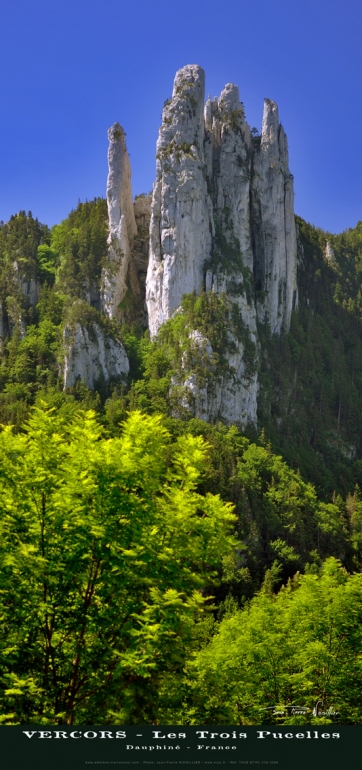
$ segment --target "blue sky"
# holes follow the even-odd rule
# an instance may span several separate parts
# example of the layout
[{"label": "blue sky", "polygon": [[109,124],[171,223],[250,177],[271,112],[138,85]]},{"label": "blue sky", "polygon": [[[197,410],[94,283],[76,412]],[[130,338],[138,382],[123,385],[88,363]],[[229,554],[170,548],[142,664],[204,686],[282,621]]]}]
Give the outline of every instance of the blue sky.
[{"label": "blue sky", "polygon": [[362,220],[362,0],[217,0],[19,0],[3,0],[1,4],[0,179],[0,219],[7,220],[11,214],[25,208],[49,225],[61,221],[80,200],[105,194],[107,167],[107,128],[117,120],[124,126],[131,158],[134,195],[151,189],[155,173],[155,145],[163,102],[171,93],[175,70],[187,63],[198,63],[206,69],[206,91],[214,97],[227,82],[238,83],[248,122],[260,129],[264,96],[275,100],[289,140],[290,166],[295,178],[295,209],[305,220],[336,233]]}]

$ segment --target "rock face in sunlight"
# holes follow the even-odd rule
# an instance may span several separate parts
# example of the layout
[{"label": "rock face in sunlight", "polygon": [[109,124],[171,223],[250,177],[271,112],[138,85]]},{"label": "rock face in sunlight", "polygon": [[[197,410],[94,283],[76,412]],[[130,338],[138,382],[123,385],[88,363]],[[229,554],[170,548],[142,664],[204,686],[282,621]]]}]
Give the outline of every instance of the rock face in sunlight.
[{"label": "rock face in sunlight", "polygon": [[78,322],[73,330],[68,325],[64,329],[63,340],[65,350],[64,367],[64,390],[74,386],[78,379],[85,382],[88,388],[93,389],[101,379],[108,382],[112,379],[127,377],[129,370],[129,362],[123,345],[118,341],[106,336],[103,330],[95,323],[89,328]]},{"label": "rock face in sunlight", "polygon": [[150,333],[155,337],[161,325],[180,307],[183,294],[211,291],[227,299],[231,312],[238,313],[245,332],[239,339],[230,332],[229,372],[224,372],[212,395],[203,386],[202,397],[197,397],[197,377],[189,375],[186,385],[194,394],[203,415],[241,424],[256,422],[258,384],[257,367],[244,366],[245,337],[258,350],[257,320],[268,323],[272,332],[278,334],[289,328],[292,308],[297,304],[296,263],[297,255],[292,176],[289,171],[286,135],[279,123],[277,105],[269,100],[265,100],[261,137],[254,137],[246,121],[237,85],[227,84],[218,98],[208,99],[204,108],[204,72],[200,66],[188,65],[177,72],[171,99],[165,103],[157,146],[156,180],[153,193],[150,232],[150,250],[146,286],[146,296]]},{"label": "rock face in sunlight", "polygon": [[204,171],[205,160],[204,155],[204,72],[200,66],[189,65],[178,72],[175,78],[172,99],[164,104],[162,124],[157,142],[156,180],[153,193],[150,232],[150,250],[146,290],[150,335],[155,335],[159,327],[179,307],[184,294],[194,292],[199,293],[203,287],[204,265],[210,254],[212,243],[212,208],[207,189],[207,181]]},{"label": "rock face in sunlight", "polygon": [[254,271],[257,296],[257,309],[259,319],[268,323],[273,333],[280,333],[282,329],[289,330],[291,313],[297,302],[297,249],[294,207],[293,178],[289,170],[287,140],[283,127],[279,123],[277,105],[267,98],[264,103],[264,111],[260,143],[253,156],[252,199],[252,229],[254,244]]},{"label": "rock face in sunlight", "polygon": [[[276,103],[265,99],[261,136],[247,124],[237,85],[228,82],[218,97],[205,99],[205,73],[199,65],[188,65],[176,72],[171,99],[164,104],[156,151],[156,178],[152,195],[139,196],[133,203],[130,164],[123,127],[117,122],[109,130],[107,199],[109,220],[108,256],[102,276],[102,311],[117,322],[147,320],[151,336],[155,339],[164,323],[183,310],[184,295],[213,295],[223,318],[226,345],[221,353],[212,348],[217,342],[210,329],[187,326],[192,367],[181,365],[171,387],[179,388],[181,408],[205,420],[221,420],[244,427],[257,421],[259,351],[257,322],[268,324],[273,335],[289,329],[292,309],[297,305],[297,247],[294,215],[293,178],[289,170],[286,134],[280,124]],[[91,336],[85,327],[78,324],[69,347],[64,367],[66,387],[81,376],[91,388],[101,375],[107,380],[126,372],[125,355],[115,340],[107,343],[101,328],[95,325]],[[216,314],[210,324],[220,323]]]},{"label": "rock face in sunlight", "polygon": [[120,304],[124,299],[129,287],[127,282],[130,271],[131,253],[133,241],[137,233],[137,227],[134,212],[132,196],[130,163],[125,138],[125,132],[119,123],[115,123],[108,131],[109,144],[108,157],[109,171],[107,185],[107,197],[109,220],[109,262],[103,273],[103,305],[105,313],[111,318],[120,318]]}]

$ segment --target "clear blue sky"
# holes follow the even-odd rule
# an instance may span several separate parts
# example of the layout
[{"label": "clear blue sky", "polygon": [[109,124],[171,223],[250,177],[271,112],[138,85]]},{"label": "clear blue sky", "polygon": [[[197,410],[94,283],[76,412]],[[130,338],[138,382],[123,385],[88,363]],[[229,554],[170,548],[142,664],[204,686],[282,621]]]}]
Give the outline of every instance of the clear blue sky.
[{"label": "clear blue sky", "polygon": [[249,124],[260,128],[264,96],[275,100],[289,140],[290,166],[295,178],[295,211],[312,223],[336,233],[362,220],[362,0],[137,0],[2,0],[0,11],[1,36],[0,147],[0,220],[24,208],[49,225],[61,221],[80,200],[105,194],[107,170],[107,128],[117,120],[125,127],[131,159],[134,195],[151,189],[155,173],[155,145],[163,101],[171,94],[174,72],[189,62],[202,65],[206,71],[206,90],[214,97],[228,81],[238,83]]}]

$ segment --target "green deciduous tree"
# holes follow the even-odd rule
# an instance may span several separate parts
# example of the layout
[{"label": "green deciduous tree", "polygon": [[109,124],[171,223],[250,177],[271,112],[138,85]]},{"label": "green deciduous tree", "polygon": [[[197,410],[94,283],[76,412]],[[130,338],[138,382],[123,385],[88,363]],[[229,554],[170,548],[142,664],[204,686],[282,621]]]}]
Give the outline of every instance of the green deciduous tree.
[{"label": "green deciduous tree", "polygon": [[[331,722],[358,723],[362,721],[361,687],[362,683],[362,574],[349,575],[332,556],[325,563],[319,574],[296,575],[276,596],[272,594],[267,576],[263,590],[245,609],[222,621],[219,630],[207,647],[199,652],[188,668],[189,680],[184,692],[184,710],[179,712],[179,718],[204,723],[224,722],[241,724],[267,722]],[[274,706],[281,712],[291,705],[305,705],[311,710],[305,715],[274,716],[270,711],[263,710]],[[339,713],[319,718],[313,716],[313,707],[318,699],[324,701],[324,711],[332,710]]]},{"label": "green deciduous tree", "polygon": [[194,620],[203,611],[205,589],[215,581],[220,560],[236,548],[236,541],[230,533],[235,518],[230,504],[224,504],[218,496],[197,494],[196,486],[205,457],[206,445],[200,437],[184,436],[173,442],[159,415],[150,417],[134,412],[124,424],[119,438],[105,439],[93,413],[78,413],[68,425],[57,412],[35,409],[24,433],[15,435],[9,427],[0,434],[1,516],[0,561],[0,610],[1,710],[4,722],[157,722],[158,694],[164,677],[180,677],[189,648]]}]

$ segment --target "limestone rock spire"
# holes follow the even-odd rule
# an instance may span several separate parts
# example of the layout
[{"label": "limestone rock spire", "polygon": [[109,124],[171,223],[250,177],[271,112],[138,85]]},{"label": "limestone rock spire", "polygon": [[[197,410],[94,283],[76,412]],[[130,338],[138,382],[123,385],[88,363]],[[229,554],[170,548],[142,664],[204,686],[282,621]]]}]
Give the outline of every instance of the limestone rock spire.
[{"label": "limestone rock spire", "polygon": [[127,278],[129,271],[133,239],[137,233],[137,227],[134,212],[132,195],[130,162],[125,139],[125,133],[120,124],[116,122],[108,131],[109,146],[108,155],[109,170],[107,184],[107,199],[109,219],[109,264],[103,275],[103,307],[106,314],[110,317],[119,317],[119,305],[124,298],[127,290]]},{"label": "limestone rock spire", "polygon": [[[216,234],[213,243],[214,255],[220,247],[220,235],[226,244],[239,250],[241,262],[238,267],[239,276],[241,264],[252,270],[253,262],[250,222],[251,135],[250,128],[245,120],[244,107],[240,101],[238,85],[228,83],[222,91],[220,97],[206,103],[205,112],[205,159],[213,206],[213,215]],[[225,271],[225,265],[221,255],[220,271]]]},{"label": "limestone rock spire", "polygon": [[197,65],[188,65],[177,72],[175,77],[172,98],[165,103],[157,145],[156,181],[154,186],[150,230],[150,251],[146,285],[146,299],[151,336],[155,335],[159,327],[179,307],[184,294],[194,292],[199,293],[203,285],[203,268],[211,249],[211,202],[207,193],[207,185],[204,172],[204,122],[203,118],[205,77],[203,69]]},{"label": "limestone rock spire", "polygon": [[256,423],[258,383],[257,366],[247,367],[246,362],[246,348],[254,349],[256,357],[257,342],[256,315],[252,283],[253,257],[250,217],[251,143],[251,133],[245,117],[237,85],[228,82],[217,99],[207,101],[205,108],[205,160],[210,191],[213,207],[213,239],[210,262],[206,264],[205,287],[227,300],[231,316],[238,317],[244,333],[232,333],[230,323],[229,334],[230,350],[227,356],[229,368],[215,392],[216,398],[209,399],[209,410],[212,416],[220,413],[226,421],[244,425],[248,422]]},{"label": "limestone rock spire", "polygon": [[258,362],[259,350],[257,320],[268,323],[272,332],[278,334],[289,328],[291,312],[297,301],[296,266],[296,231],[294,218],[293,179],[289,171],[287,141],[279,120],[277,104],[269,100],[265,101],[261,137],[253,137],[245,118],[238,87],[231,82],[226,85],[219,96],[204,102],[204,72],[200,66],[190,65],[177,71],[171,100],[165,102],[157,145],[157,175],[153,193],[150,233],[150,252],[146,283],[146,299],[151,336],[157,335],[159,327],[180,309],[183,295],[205,291],[212,303],[220,309],[227,332],[222,367],[218,373],[213,367],[214,355],[206,327],[188,329],[192,355],[201,361],[188,373],[181,371],[174,382],[185,389],[185,403],[193,402],[195,416],[203,415],[244,426],[249,422],[256,424],[258,385]]},{"label": "limestone rock spire", "polygon": [[277,105],[267,98],[264,103],[264,109],[261,136],[253,158],[252,195],[252,227],[254,246],[254,271],[258,317],[262,322],[267,321],[273,333],[280,333],[282,329],[289,330],[291,313],[297,302],[297,284],[296,280],[297,254],[296,232],[294,214],[294,201],[293,178],[289,170],[287,139],[283,128],[279,122]]}]

